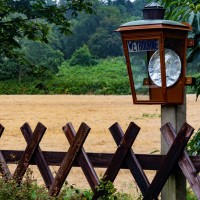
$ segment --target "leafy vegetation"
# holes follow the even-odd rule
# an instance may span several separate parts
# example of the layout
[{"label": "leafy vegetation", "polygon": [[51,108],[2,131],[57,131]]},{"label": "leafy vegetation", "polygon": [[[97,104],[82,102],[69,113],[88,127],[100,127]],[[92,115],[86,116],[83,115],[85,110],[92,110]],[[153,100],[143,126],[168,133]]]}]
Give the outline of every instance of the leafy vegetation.
[{"label": "leafy vegetation", "polygon": [[100,61],[97,65],[91,66],[83,67],[79,65],[71,66],[67,61],[63,63],[55,77],[48,79],[44,80],[41,78],[36,79],[38,80],[28,78],[27,80],[25,79],[20,82],[16,79],[11,81],[0,81],[0,93],[3,94],[130,94],[130,90],[127,72],[126,67],[124,62],[124,58],[119,57],[117,58],[109,58],[105,60]]},{"label": "leafy vegetation", "polygon": [[[69,185],[66,181],[60,193],[57,197],[50,197],[48,194],[48,190],[43,186],[37,184],[36,180],[33,179],[33,172],[29,169],[28,169],[24,179],[20,186],[15,182],[15,180],[4,181],[3,179],[0,179],[0,199],[3,200],[40,200],[38,199],[45,200],[80,200],[92,200],[93,192],[89,189],[78,189],[71,185]],[[109,181],[107,182],[100,181],[100,185],[97,188],[98,191],[103,190],[104,192],[104,196],[103,196],[98,200],[132,200],[133,198],[131,194],[127,194],[122,192],[118,192],[116,188],[114,187],[113,183]],[[189,188],[187,191],[187,200],[197,200],[197,199],[194,194]],[[137,200],[138,200],[142,199],[142,195],[138,193],[134,195],[136,199]]]},{"label": "leafy vegetation", "polygon": [[117,189],[116,189],[111,181],[108,181],[106,182],[102,180],[100,180],[100,184],[101,185],[97,186],[97,190],[98,192],[102,192],[104,194],[98,199],[101,200],[121,200],[119,199],[123,200],[127,200],[131,199],[131,195],[125,194],[126,193],[121,193],[117,192]]},{"label": "leafy vegetation", "polygon": [[[3,200],[28,200],[26,199],[33,200],[40,200],[38,199],[45,200],[78,200],[91,200],[93,195],[93,192],[89,189],[78,189],[71,185],[70,185],[66,182],[62,189],[60,193],[57,197],[50,197],[48,194],[48,190],[43,186],[41,186],[37,185],[37,183],[33,178],[32,172],[29,168],[22,183],[18,185],[15,180],[4,181],[3,179],[0,179],[0,199]],[[97,188],[101,189],[103,188],[106,193],[103,197],[99,199],[106,200],[132,200],[131,195],[126,194],[124,193],[120,193],[115,189],[113,184],[110,182],[102,182]]]},{"label": "leafy vegetation", "polygon": [[200,73],[197,73],[196,76],[196,84],[194,85],[194,89],[196,92],[196,101],[197,99],[200,94]]},{"label": "leafy vegetation", "polygon": [[69,63],[72,66],[78,65],[81,66],[91,66],[97,64],[97,60],[96,62],[95,59],[93,59],[91,54],[87,45],[83,45],[82,47],[75,51],[70,60]]},{"label": "leafy vegetation", "polygon": [[187,189],[187,198],[185,199],[190,200],[198,200],[196,196],[191,189]]},{"label": "leafy vegetation", "polygon": [[188,142],[187,146],[187,150],[189,154],[190,155],[194,156],[196,155],[200,155],[200,128],[194,135],[190,141]]}]

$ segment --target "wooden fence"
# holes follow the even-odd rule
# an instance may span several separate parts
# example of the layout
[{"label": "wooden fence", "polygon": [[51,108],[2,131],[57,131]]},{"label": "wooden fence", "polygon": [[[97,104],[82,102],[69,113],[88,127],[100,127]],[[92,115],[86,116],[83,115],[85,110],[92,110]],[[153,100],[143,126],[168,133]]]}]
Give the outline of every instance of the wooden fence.
[{"label": "wooden fence", "polygon": [[[67,152],[62,152],[42,151],[39,144],[47,128],[39,122],[33,132],[27,122],[21,128],[22,133],[26,141],[27,145],[25,151],[7,150],[0,150],[0,169],[2,176],[5,180],[13,178],[20,184],[25,173],[29,165],[37,165],[38,168],[49,191],[49,195],[54,196],[58,195],[72,167],[75,166],[81,167],[90,186],[94,193],[93,200],[97,199],[103,195],[105,191],[97,191],[96,188],[100,183],[99,179],[94,169],[95,167],[102,168],[106,168],[105,174],[102,176],[104,181],[114,181],[120,169],[129,169],[132,175],[141,191],[144,200],[148,200],[157,199],[159,194],[172,171],[177,170],[181,170],[185,176],[198,199],[200,199],[200,178],[198,174],[200,170],[200,156],[189,157],[184,149],[194,129],[188,124],[185,122],[177,135],[169,122],[161,128],[161,132],[169,146],[169,152],[165,155],[135,154],[131,147],[141,129],[134,123],[132,121],[125,132],[125,134],[118,123],[113,124],[109,129],[117,145],[116,153],[90,153],[85,151],[83,147],[84,142],[90,131],[90,127],[83,122],[76,133],[71,123],[66,124],[63,128],[64,134],[69,142],[70,146]],[[143,170],[158,170],[151,184],[145,174]],[[60,166],[55,176],[53,176],[49,166]],[[17,164],[17,166],[13,174],[11,174],[7,164]],[[0,124],[0,138],[5,128]]]}]

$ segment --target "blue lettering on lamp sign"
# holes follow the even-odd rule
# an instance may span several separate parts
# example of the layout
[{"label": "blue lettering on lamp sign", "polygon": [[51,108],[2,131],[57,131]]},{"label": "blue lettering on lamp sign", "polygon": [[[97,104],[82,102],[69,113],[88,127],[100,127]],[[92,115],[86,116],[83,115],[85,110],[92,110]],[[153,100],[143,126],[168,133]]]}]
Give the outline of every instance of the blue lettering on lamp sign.
[{"label": "blue lettering on lamp sign", "polygon": [[158,40],[129,40],[131,41],[127,41],[128,48],[129,52],[134,52],[149,51],[154,51],[158,50]]}]

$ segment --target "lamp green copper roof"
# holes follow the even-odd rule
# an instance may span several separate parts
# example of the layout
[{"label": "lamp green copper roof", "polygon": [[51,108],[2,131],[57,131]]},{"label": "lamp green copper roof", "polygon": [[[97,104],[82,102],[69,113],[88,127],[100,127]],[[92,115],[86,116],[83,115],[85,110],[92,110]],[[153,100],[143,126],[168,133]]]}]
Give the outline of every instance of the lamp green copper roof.
[{"label": "lamp green copper roof", "polygon": [[159,20],[139,20],[128,22],[124,24],[123,23],[120,27],[138,26],[147,25],[156,25],[161,24],[165,25],[180,26],[187,27],[187,26],[179,22],[174,21],[170,20],[161,20],[157,19]]},{"label": "lamp green copper roof", "polygon": [[155,2],[152,2],[150,3],[143,8],[163,8],[161,5]]}]

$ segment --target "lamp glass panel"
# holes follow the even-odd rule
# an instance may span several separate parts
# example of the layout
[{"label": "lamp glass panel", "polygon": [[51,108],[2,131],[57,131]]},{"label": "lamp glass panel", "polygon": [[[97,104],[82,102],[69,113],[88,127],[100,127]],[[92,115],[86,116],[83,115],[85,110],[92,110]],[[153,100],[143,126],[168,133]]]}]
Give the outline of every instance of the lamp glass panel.
[{"label": "lamp glass panel", "polygon": [[[177,81],[181,73],[181,61],[179,57],[173,50],[169,49],[165,49],[165,59],[166,77],[166,86],[169,87],[173,86]],[[159,50],[155,52],[151,58],[149,64],[149,75],[154,84],[160,87],[162,87],[161,71],[160,62],[160,54]]]},{"label": "lamp glass panel", "polygon": [[148,66],[149,61],[151,57],[159,48],[159,40],[157,39],[143,39],[141,40],[131,40],[127,41],[127,46],[128,48],[130,61],[132,73],[132,78],[134,83],[134,87],[136,95],[136,99],[139,101],[148,101],[152,100],[151,98],[152,88],[158,87],[153,83],[152,83],[149,77]]}]

